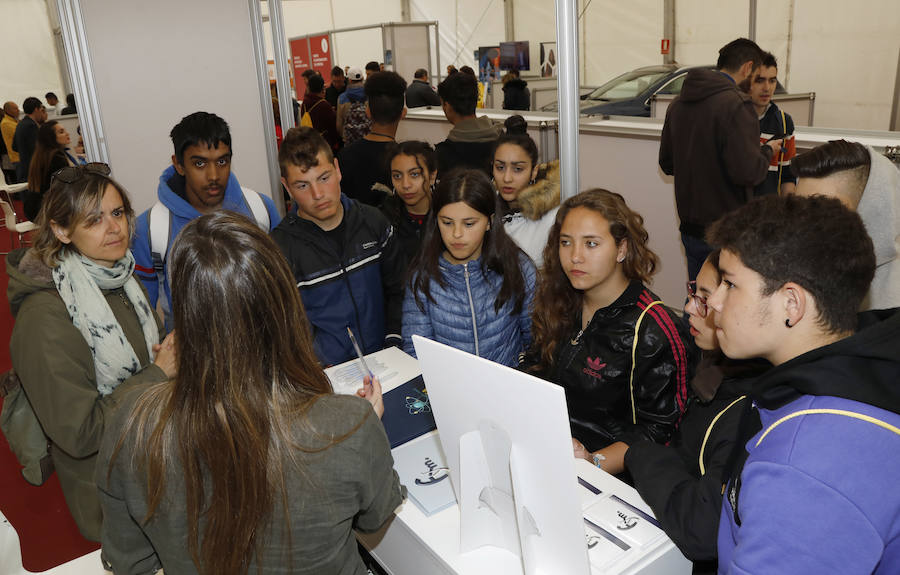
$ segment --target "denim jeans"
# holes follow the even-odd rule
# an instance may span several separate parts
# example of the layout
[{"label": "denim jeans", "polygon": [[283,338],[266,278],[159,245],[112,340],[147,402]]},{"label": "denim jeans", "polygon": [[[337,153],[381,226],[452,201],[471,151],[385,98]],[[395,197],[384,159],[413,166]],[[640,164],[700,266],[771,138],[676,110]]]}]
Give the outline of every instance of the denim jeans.
[{"label": "denim jeans", "polygon": [[714,249],[701,239],[682,232],[681,237],[687,260],[688,274],[691,281],[695,280],[703,264],[708,256]]}]

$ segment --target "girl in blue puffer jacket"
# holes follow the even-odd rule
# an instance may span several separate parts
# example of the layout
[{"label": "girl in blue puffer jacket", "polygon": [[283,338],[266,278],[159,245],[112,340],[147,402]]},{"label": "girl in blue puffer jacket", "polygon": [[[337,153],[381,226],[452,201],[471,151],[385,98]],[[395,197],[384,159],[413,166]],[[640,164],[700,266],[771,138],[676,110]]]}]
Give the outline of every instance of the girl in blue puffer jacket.
[{"label": "girl in blue puffer jacket", "polygon": [[531,260],[505,233],[497,203],[497,196],[489,179],[481,170],[458,170],[441,179],[432,199],[432,210],[427,223],[421,249],[412,263],[410,279],[403,305],[402,335],[404,352],[415,355],[411,335],[419,335],[508,366],[517,366],[520,355],[531,343],[530,314],[536,279],[536,270]]}]

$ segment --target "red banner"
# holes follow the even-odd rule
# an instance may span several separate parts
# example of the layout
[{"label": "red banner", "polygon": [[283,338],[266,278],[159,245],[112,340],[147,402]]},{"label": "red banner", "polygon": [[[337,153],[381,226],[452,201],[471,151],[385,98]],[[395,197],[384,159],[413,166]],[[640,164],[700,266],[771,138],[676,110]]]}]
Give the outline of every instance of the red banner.
[{"label": "red banner", "polygon": [[309,36],[311,68],[323,77],[326,85],[329,84],[331,77],[332,62],[330,40],[328,34],[317,36]]},{"label": "red banner", "polygon": [[295,89],[297,99],[302,101],[306,91],[306,84],[305,79],[301,76],[303,72],[311,67],[308,40],[307,38],[300,38],[290,41],[291,57],[295,82]]}]

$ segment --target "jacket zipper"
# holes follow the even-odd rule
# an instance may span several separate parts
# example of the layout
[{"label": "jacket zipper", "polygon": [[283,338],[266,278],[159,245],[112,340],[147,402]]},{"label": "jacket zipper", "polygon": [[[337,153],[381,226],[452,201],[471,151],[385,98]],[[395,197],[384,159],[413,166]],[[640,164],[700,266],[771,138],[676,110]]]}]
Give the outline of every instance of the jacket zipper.
[{"label": "jacket zipper", "polygon": [[470,307],[471,317],[472,317],[475,347],[475,355],[480,357],[476,317],[474,307],[469,278],[469,273],[467,267],[468,261],[464,265],[464,275]]}]

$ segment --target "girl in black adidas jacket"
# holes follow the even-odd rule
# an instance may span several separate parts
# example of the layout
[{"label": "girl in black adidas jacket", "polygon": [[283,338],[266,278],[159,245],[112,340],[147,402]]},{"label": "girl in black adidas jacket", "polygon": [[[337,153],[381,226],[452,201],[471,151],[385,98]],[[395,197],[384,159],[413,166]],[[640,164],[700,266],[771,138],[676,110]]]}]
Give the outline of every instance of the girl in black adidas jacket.
[{"label": "girl in black adidas jacket", "polygon": [[627,445],[645,438],[662,444],[670,439],[687,404],[688,361],[682,322],[644,285],[657,268],[657,257],[646,245],[648,237],[641,216],[629,209],[621,195],[596,188],[567,199],[560,208],[543,255],[543,271],[536,294],[533,318],[533,343],[528,360],[528,370],[565,388],[576,456],[591,460],[612,474],[624,471],[623,456]]}]

